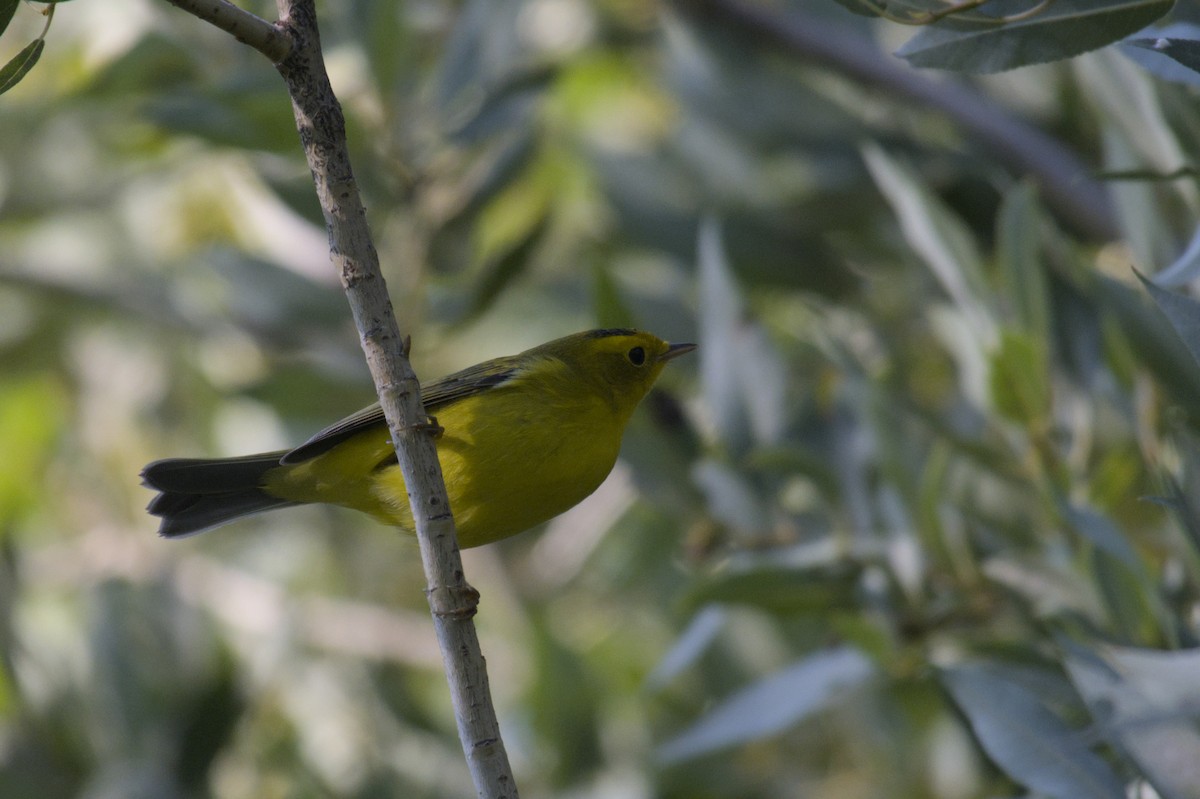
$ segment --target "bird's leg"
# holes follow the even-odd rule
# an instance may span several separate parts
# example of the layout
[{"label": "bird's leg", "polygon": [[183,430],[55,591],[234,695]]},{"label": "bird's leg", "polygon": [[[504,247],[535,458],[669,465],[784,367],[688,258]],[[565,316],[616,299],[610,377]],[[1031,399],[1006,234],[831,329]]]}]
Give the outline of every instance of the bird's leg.
[{"label": "bird's leg", "polygon": [[440,439],[445,431],[445,430],[438,422],[436,417],[428,414],[425,421],[409,425],[404,429],[415,431],[426,431],[431,433],[435,439]]}]

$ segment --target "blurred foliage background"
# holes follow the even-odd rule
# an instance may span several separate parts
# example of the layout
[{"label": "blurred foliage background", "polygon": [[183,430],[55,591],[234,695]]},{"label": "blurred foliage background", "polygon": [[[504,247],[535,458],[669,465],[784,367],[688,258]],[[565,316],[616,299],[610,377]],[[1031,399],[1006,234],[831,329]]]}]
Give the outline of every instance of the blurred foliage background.
[{"label": "blurred foliage background", "polygon": [[[632,423],[617,471],[592,499],[544,528],[466,555],[471,581],[484,595],[478,622],[510,754],[525,797],[1199,797],[1200,595],[1200,369],[1176,331],[1198,317],[1182,293],[1161,291],[1165,317],[1133,275],[1166,272],[1174,289],[1195,278],[1197,73],[1116,38],[1198,34],[1196,9],[1159,2],[1058,0],[1038,24],[954,23],[914,31],[853,1],[357,0],[321,5],[324,45],[394,301],[425,378],[591,326],[635,325],[702,348],[670,369]],[[234,455],[287,446],[372,400],[372,390],[335,277],[282,83],[259,55],[161,1],[79,1],[59,6],[41,61],[0,105],[0,797],[453,797],[471,795],[425,607],[416,545],[351,512],[310,507],[269,514],[184,542],[158,540],[137,470],[164,455]],[[42,29],[35,7],[21,7],[0,45],[5,60]],[[1036,4],[996,0],[991,13],[1016,13]]]}]

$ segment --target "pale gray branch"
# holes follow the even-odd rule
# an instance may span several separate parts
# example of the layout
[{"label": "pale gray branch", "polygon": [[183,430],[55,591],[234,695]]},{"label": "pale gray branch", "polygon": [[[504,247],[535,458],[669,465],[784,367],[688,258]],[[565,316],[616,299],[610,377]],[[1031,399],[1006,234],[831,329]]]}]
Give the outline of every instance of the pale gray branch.
[{"label": "pale gray branch", "polygon": [[[427,595],[451,693],[460,739],[479,797],[489,799],[516,799],[517,791],[494,711],[484,662],[473,621],[479,596],[466,581],[432,430],[424,413],[418,380],[408,361],[408,345],[395,318],[350,163],[343,115],[325,70],[313,0],[276,0],[280,19],[273,26],[220,0],[167,0],[224,29],[271,57],[287,86],[298,131],[327,225],[331,256],[343,285],[388,425],[409,497],[427,582]],[[278,39],[285,48],[268,52],[263,46]]]},{"label": "pale gray branch", "polygon": [[181,9],[229,33],[239,41],[261,52],[276,64],[285,59],[291,50],[291,42],[277,26],[224,0],[166,0]]},{"label": "pale gray branch", "polygon": [[298,131],[328,227],[331,255],[342,282],[391,434],[409,497],[428,586],[427,593],[451,693],[461,742],[479,797],[515,799],[517,794],[491,698],[485,665],[472,619],[477,609],[478,595],[466,582],[434,438],[423,409],[418,381],[409,363],[407,340],[400,335],[349,159],[344,118],[324,67],[313,0],[277,0],[280,14],[279,26],[293,41],[292,52],[277,67],[289,90]]}]

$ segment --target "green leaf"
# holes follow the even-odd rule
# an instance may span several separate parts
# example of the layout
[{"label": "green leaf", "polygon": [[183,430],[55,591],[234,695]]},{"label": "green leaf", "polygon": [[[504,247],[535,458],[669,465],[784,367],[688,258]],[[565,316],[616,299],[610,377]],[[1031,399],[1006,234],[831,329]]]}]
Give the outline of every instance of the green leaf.
[{"label": "green leaf", "polygon": [[[495,3],[474,0],[465,4],[443,46],[440,67],[435,89],[435,96],[444,113],[451,119],[462,110],[455,107],[461,96],[473,90],[478,91],[480,76],[489,74],[489,69],[499,68],[501,59],[495,58],[497,51],[502,49],[498,43],[508,32],[498,23],[501,14],[513,12],[510,2]],[[483,42],[489,31],[496,37],[496,44],[483,48]]]},{"label": "green leaf", "polygon": [[603,265],[597,264],[593,270],[592,293],[595,319],[600,328],[625,328],[636,327],[634,317],[621,295],[620,288],[608,269]]},{"label": "green leaf", "polygon": [[1195,799],[1200,781],[1200,737],[1194,725],[1196,709],[1194,703],[1200,689],[1200,650],[1168,652],[1107,646],[1094,653],[1074,646],[1064,660],[1068,676],[1096,718],[1104,723],[1098,728],[1114,747],[1127,753],[1139,766],[1143,774],[1163,799]]},{"label": "green leaf", "polygon": [[701,374],[705,395],[723,443],[735,454],[745,453],[752,443],[778,444],[785,425],[787,408],[784,377],[788,373],[761,326],[748,316],[739,286],[733,274],[725,251],[720,223],[712,217],[706,217],[701,224],[697,244],[699,267],[700,305],[699,321]]},{"label": "green leaf", "polygon": [[852,13],[862,16],[875,17],[880,16],[872,7],[861,0],[834,0],[841,6]]},{"label": "green leaf", "polygon": [[549,227],[550,218],[547,214],[538,219],[532,227],[523,233],[519,239],[500,252],[493,254],[483,268],[483,272],[478,280],[467,316],[471,319],[482,314],[522,275],[529,265],[533,254],[542,242]]},{"label": "green leaf", "polygon": [[1029,555],[1005,554],[989,557],[981,568],[990,580],[1003,586],[1037,609],[1038,617],[1060,617],[1066,614],[1080,615],[1091,620],[1103,620],[1105,611],[1090,582],[1066,565],[1048,562]]},{"label": "green leaf", "polygon": [[1196,362],[1200,365],[1200,303],[1188,296],[1161,288],[1153,282],[1138,274],[1139,279],[1158,307],[1166,317]]},{"label": "green leaf", "polygon": [[20,518],[40,501],[54,501],[42,492],[39,481],[29,479],[31,474],[40,474],[48,462],[56,439],[66,427],[64,390],[55,379],[47,375],[34,375],[24,379],[10,374],[0,388],[0,439],[3,443],[4,456],[0,460],[0,519],[11,520]]},{"label": "green leaf", "polygon": [[[1102,163],[1106,169],[1117,172],[1149,167],[1162,175],[1189,163],[1190,142],[1185,143],[1178,129],[1170,123],[1168,106],[1159,100],[1158,90],[1152,78],[1113,50],[1104,50],[1074,65],[1088,100],[1107,109],[1101,129]],[[1117,181],[1107,187],[1121,232],[1131,253],[1133,263],[1139,265],[1169,262],[1176,256],[1178,235],[1161,209],[1162,188],[1140,181]]]},{"label": "green leaf", "polygon": [[517,71],[505,77],[489,88],[488,94],[479,100],[477,106],[469,109],[470,113],[460,114],[462,118],[453,120],[454,128],[446,132],[448,137],[460,146],[483,143],[515,128],[527,130],[533,126],[532,117],[545,90],[556,76],[555,71],[542,64],[528,69]]},{"label": "green leaf", "polygon": [[717,604],[711,604],[702,608],[691,620],[687,627],[669,651],[664,655],[645,682],[646,686],[651,689],[657,689],[663,687],[694,662],[705,652],[725,625],[729,614],[726,609]]},{"label": "green leaf", "polygon": [[1195,279],[1200,272],[1200,226],[1193,233],[1192,238],[1182,254],[1177,259],[1154,276],[1154,283],[1159,286],[1173,288],[1188,284]]},{"label": "green leaf", "polygon": [[798,566],[778,563],[763,563],[735,568],[695,583],[682,602],[684,608],[695,608],[711,603],[737,604],[754,606],[776,614],[817,613],[822,614],[853,606],[862,568],[848,561],[832,561]]},{"label": "green leaf", "polygon": [[462,190],[466,195],[462,205],[447,218],[438,234],[460,243],[469,240],[469,233],[478,215],[486,209],[489,203],[527,173],[538,153],[538,144],[531,128],[516,135],[480,158],[478,171],[464,185]]},{"label": "green leaf", "polygon": [[1050,410],[1051,394],[1047,374],[1044,340],[1011,331],[1003,331],[999,349],[991,355],[990,386],[992,399],[998,412],[1006,418],[1028,427],[1043,425]]},{"label": "green leaf", "polygon": [[[290,129],[291,141],[286,134],[292,124],[286,101],[256,78],[243,86],[226,86],[219,90],[202,93],[189,86],[181,85],[162,95],[155,95],[141,109],[145,117],[170,132],[197,136],[219,145],[282,152],[294,146],[294,129]],[[177,68],[159,72],[163,81],[176,80],[179,74]],[[153,63],[144,64],[153,73]]]},{"label": "green leaf", "polygon": [[1109,518],[1091,509],[1065,504],[1062,510],[1068,522],[1075,531],[1092,541],[1097,546],[1129,568],[1140,568],[1141,561],[1126,537]]},{"label": "green leaf", "polygon": [[0,94],[5,93],[19,83],[38,61],[44,48],[44,39],[39,38],[29,44],[0,69]]},{"label": "green leaf", "polygon": [[1200,73],[1186,66],[1155,47],[1157,43],[1163,40],[1185,40],[1194,41],[1200,38],[1200,25],[1193,22],[1179,21],[1162,26],[1155,26],[1139,32],[1146,38],[1127,40],[1120,46],[1121,53],[1160,79],[1193,86],[1200,86]]},{"label": "green leaf", "polygon": [[1090,552],[1090,569],[1102,600],[1108,612],[1112,634],[1121,640],[1128,642],[1152,640],[1159,630],[1152,585],[1144,570],[1138,566],[1132,566],[1112,555],[1104,548],[1098,547]]},{"label": "green leaf", "polygon": [[[1190,493],[1186,492],[1178,479],[1164,469],[1160,476],[1166,489],[1166,496],[1146,497],[1148,501],[1154,502],[1168,508],[1179,525],[1186,539],[1192,547],[1194,554],[1200,555],[1200,511]],[[1190,451],[1189,456],[1194,457],[1195,453]]]},{"label": "green leaf", "polygon": [[[1009,22],[986,18],[979,12],[951,16],[925,28],[896,51],[914,66],[977,73],[988,73],[1068,58],[1105,46],[1145,27],[1171,10],[1174,0],[1058,0],[1046,9],[1025,19]],[[1036,6],[1035,0],[1008,0],[986,4],[988,16],[1017,15]]]},{"label": "green leaf", "polygon": [[979,665],[965,665],[944,672],[941,679],[967,718],[978,740],[991,759],[1014,780],[1034,791],[1058,799],[1124,799],[1124,787],[1106,763],[1083,744],[1077,734],[1024,687],[1003,677],[990,667]]},{"label": "green leaf", "polygon": [[114,101],[118,98],[126,99],[132,96],[147,96],[153,109],[156,94],[183,92],[185,100],[190,100],[195,93],[194,87],[203,79],[183,43],[155,33],[147,33],[120,54],[89,75],[88,92],[99,99]]},{"label": "green leaf", "polygon": [[180,729],[174,770],[183,784],[196,789],[203,788],[213,763],[227,748],[245,709],[245,703],[240,693],[233,664],[222,657],[219,667],[207,676],[209,680],[191,686],[191,694],[178,704]]},{"label": "green leaf", "polygon": [[1022,181],[1005,194],[997,217],[997,257],[1003,270],[1015,314],[1025,332],[1039,340],[1047,340],[1050,328],[1050,306],[1046,276],[1041,256],[1041,238],[1038,234],[1044,212],[1037,200],[1037,190],[1029,181]]},{"label": "green leaf", "polygon": [[879,146],[871,143],[862,149],[863,158],[874,181],[898,219],[906,242],[923,260],[983,343],[995,341],[996,325],[991,311],[984,299],[990,295],[983,273],[982,259],[973,238],[963,222],[938,198],[927,188],[915,171],[890,156]]},{"label": "green leaf", "polygon": [[[1100,277],[1095,284],[1103,308],[1127,338],[1141,365],[1149,369],[1170,391],[1176,402],[1180,403],[1195,419],[1200,419],[1200,366],[1170,322],[1145,299],[1145,295],[1131,287],[1111,278]],[[1176,311],[1182,323],[1194,309],[1188,307],[1187,298],[1183,298]],[[1182,296],[1161,290],[1151,294],[1166,295],[1171,303]]]},{"label": "green leaf", "polygon": [[736,377],[737,364],[736,331],[745,313],[740,291],[731,273],[723,244],[720,223],[710,217],[701,222],[698,240],[698,261],[700,298],[698,318],[700,371],[705,398],[711,409],[714,422],[723,442],[734,452],[744,451],[749,445],[748,421],[743,403],[742,390]]},{"label": "green leaf", "polygon": [[780,733],[833,703],[851,687],[863,684],[874,672],[874,667],[866,657],[855,649],[843,648],[817,653],[755,683],[719,703],[697,723],[660,747],[657,754],[661,762],[672,763],[688,760],[720,750]]},{"label": "green leaf", "polygon": [[603,761],[601,744],[597,736],[599,715],[603,696],[585,660],[559,640],[543,618],[534,617],[531,658],[533,675],[525,702],[530,711],[530,721],[543,745],[553,749],[555,756],[545,770],[552,783],[562,786],[574,775],[585,774],[597,768]]},{"label": "green leaf", "polygon": [[1173,59],[1180,64],[1195,72],[1200,72],[1200,41],[1174,38],[1132,39],[1128,44],[1161,53]]},{"label": "green leaf", "polygon": [[6,30],[11,21],[21,0],[0,0],[0,35]]},{"label": "green leaf", "polygon": [[693,480],[704,494],[709,513],[724,525],[736,530],[762,532],[769,529],[769,505],[759,493],[749,475],[722,462],[710,458],[697,463],[693,468]]}]

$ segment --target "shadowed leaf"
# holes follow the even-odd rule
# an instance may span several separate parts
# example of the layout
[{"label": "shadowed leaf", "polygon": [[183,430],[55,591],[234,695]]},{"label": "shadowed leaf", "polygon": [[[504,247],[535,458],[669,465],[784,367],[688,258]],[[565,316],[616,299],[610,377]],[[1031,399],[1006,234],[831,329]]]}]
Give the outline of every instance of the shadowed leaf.
[{"label": "shadowed leaf", "polygon": [[43,39],[39,38],[29,44],[0,69],[0,94],[5,93],[18,84],[23,77],[29,72],[39,59],[43,51],[45,43]]},{"label": "shadowed leaf", "polygon": [[848,688],[863,683],[873,674],[874,668],[864,655],[853,649],[836,649],[813,655],[742,690],[718,704],[696,724],[658,749],[658,758],[667,764],[682,761],[779,733],[830,705]]},{"label": "shadowed leaf", "polygon": [[0,35],[6,30],[11,21],[21,0],[0,0]]},{"label": "shadowed leaf", "polygon": [[1058,0],[1045,9],[1026,18],[1005,22],[996,18],[1028,12],[1038,4],[1032,0],[1003,0],[986,4],[986,17],[983,11],[950,16],[923,29],[896,52],[914,66],[977,73],[991,73],[1075,56],[1117,41],[1155,21],[1171,10],[1174,0]]},{"label": "shadowed leaf", "polygon": [[1124,799],[1124,787],[1105,762],[1083,744],[1078,735],[1025,688],[1000,676],[986,666],[968,665],[948,670],[942,676],[943,682],[968,720],[977,738],[992,760],[1014,780],[1034,791],[1059,799]]},{"label": "shadowed leaf", "polygon": [[1164,289],[1139,274],[1139,279],[1159,308],[1169,321],[1181,340],[1198,364],[1200,364],[1200,303],[1188,296]]},{"label": "shadowed leaf", "polygon": [[1157,52],[1166,55],[1182,65],[1195,72],[1200,72],[1200,41],[1174,38],[1156,38],[1154,39],[1138,39],[1129,41],[1128,44]]}]

